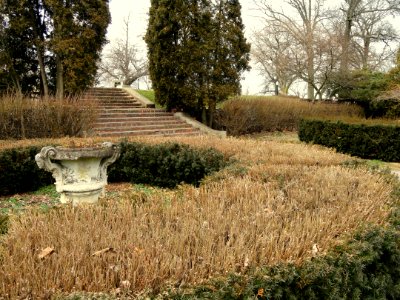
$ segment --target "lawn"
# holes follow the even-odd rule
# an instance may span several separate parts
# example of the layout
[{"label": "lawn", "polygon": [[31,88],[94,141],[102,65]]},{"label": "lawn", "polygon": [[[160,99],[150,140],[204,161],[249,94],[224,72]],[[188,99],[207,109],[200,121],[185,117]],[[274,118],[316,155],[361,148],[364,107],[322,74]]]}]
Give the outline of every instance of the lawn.
[{"label": "lawn", "polygon": [[139,94],[143,96],[152,102],[155,103],[155,98],[154,91],[152,90],[136,90]]}]

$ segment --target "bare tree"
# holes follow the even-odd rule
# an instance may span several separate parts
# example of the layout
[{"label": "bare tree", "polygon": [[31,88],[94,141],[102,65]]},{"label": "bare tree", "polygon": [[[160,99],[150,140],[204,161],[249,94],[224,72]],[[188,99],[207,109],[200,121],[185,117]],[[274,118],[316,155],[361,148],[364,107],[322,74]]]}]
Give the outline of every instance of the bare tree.
[{"label": "bare tree", "polygon": [[388,50],[392,56],[394,54],[388,46],[375,55],[372,55],[376,59],[370,60],[371,54],[371,44],[375,42],[382,42],[387,46],[389,41],[398,40],[398,35],[391,24],[384,20],[388,15],[394,15],[400,13],[400,1],[396,0],[345,0],[343,4],[340,8],[344,14],[345,21],[342,42],[342,54],[340,68],[341,74],[347,74],[351,65],[356,68],[365,68],[380,65],[384,59],[388,57]]},{"label": "bare tree", "polygon": [[316,70],[316,60],[318,57],[315,47],[317,40],[317,31],[322,31],[324,22],[328,17],[323,7],[325,0],[287,0],[283,1],[287,7],[286,11],[284,8],[277,9],[270,5],[268,0],[261,0],[258,5],[263,12],[267,26],[272,26],[277,27],[287,32],[296,43],[300,46],[301,52],[296,54],[297,67],[303,66],[302,73],[304,78],[307,83],[307,98],[315,100]]},{"label": "bare tree", "polygon": [[297,47],[296,42],[288,32],[280,30],[281,29],[272,25],[267,27],[260,31],[255,33],[252,43],[252,48],[251,53],[260,73],[264,78],[264,85],[269,87],[270,83],[278,84],[281,93],[288,94],[290,87],[297,78],[298,78],[296,70],[292,67],[294,47]]},{"label": "bare tree", "polygon": [[108,52],[106,52],[102,61],[99,67],[99,77],[116,81],[122,80],[123,85],[130,85],[138,79],[144,76],[148,75],[148,67],[147,60],[141,57],[138,50],[134,45],[130,43],[129,34],[130,18],[129,16],[124,19],[124,31],[125,39],[118,39]]}]

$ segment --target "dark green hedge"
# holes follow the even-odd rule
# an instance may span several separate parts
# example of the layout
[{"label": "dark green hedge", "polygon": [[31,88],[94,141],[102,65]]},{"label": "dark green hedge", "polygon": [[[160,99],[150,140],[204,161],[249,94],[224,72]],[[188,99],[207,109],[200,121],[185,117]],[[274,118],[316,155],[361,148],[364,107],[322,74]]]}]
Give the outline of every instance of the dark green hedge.
[{"label": "dark green hedge", "polygon": [[37,190],[40,187],[51,184],[53,181],[51,174],[40,169],[38,167],[35,160],[35,155],[40,152],[41,146],[35,146],[37,147],[32,147],[4,150],[0,152],[0,196]]},{"label": "dark green hedge", "polygon": [[[169,143],[157,145],[146,145],[138,143],[121,143],[121,156],[114,164],[109,167],[109,182],[124,182],[141,183],[158,186],[172,188],[183,182],[191,184],[198,185],[203,177],[225,166],[226,162],[223,155],[215,149],[195,149],[185,145],[174,143]],[[39,188],[50,184],[54,181],[50,173],[39,169],[37,166],[34,158],[36,154],[40,152],[41,147],[31,147],[7,150],[0,151],[0,196],[37,190]]]},{"label": "dark green hedge", "polygon": [[127,182],[148,184],[163,187],[172,188],[183,182],[197,186],[205,176],[220,169],[225,166],[226,162],[223,155],[214,149],[195,149],[183,144],[172,143],[168,143],[156,145],[148,145],[137,143],[121,143],[121,157],[114,164],[109,167],[109,182]]},{"label": "dark green hedge", "polygon": [[375,159],[392,162],[400,162],[400,127],[396,126],[384,125],[347,124],[340,121],[336,122],[321,120],[311,120],[303,119],[300,123],[298,134],[300,140],[309,143],[313,143],[335,148],[338,152],[345,153],[367,159]]}]

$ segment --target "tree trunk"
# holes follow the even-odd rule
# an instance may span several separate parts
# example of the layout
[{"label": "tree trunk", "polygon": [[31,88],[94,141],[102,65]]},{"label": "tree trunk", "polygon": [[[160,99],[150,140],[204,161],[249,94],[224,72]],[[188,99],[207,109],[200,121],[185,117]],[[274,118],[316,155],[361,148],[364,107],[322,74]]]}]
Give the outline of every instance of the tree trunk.
[{"label": "tree trunk", "polygon": [[60,100],[63,99],[64,95],[64,87],[63,74],[64,70],[63,69],[63,65],[60,57],[57,53],[55,57],[56,59],[56,99]]},{"label": "tree trunk", "polygon": [[205,107],[203,107],[202,110],[201,119],[203,124],[207,124],[207,112]]},{"label": "tree trunk", "polygon": [[345,29],[342,44],[342,52],[340,66],[340,73],[346,77],[349,71],[350,51],[351,34],[351,30],[353,25],[353,21],[356,15],[356,10],[362,1],[363,0],[350,0],[348,3],[348,8],[346,12]]},{"label": "tree trunk", "polygon": [[37,45],[37,52],[38,60],[40,71],[42,83],[43,90],[43,94],[44,98],[48,98],[49,94],[48,84],[47,77],[45,70],[45,66],[44,62],[43,55],[41,48]]},{"label": "tree trunk", "polygon": [[216,103],[217,103],[219,99],[213,97],[209,99],[209,114],[208,125],[211,129],[212,127],[214,122],[214,118],[216,109]]},{"label": "tree trunk", "polygon": [[313,101],[315,100],[315,96],[314,87],[313,85],[315,80],[314,59],[314,53],[312,48],[312,44],[310,44],[311,48],[308,49],[307,58],[307,98]]},{"label": "tree trunk", "polygon": [[362,68],[364,69],[368,69],[368,60],[370,45],[370,38],[368,35],[364,40],[363,54],[362,61]]},{"label": "tree trunk", "polygon": [[[37,52],[37,57],[39,65],[43,91],[43,96],[47,99],[49,95],[48,82],[46,72],[45,73],[44,53],[42,44],[44,41],[43,33],[40,30],[40,18],[32,9],[32,11],[33,31],[35,38],[35,42],[34,42]],[[39,5],[37,2],[35,3],[37,11],[39,11]]]},{"label": "tree trunk", "polygon": [[21,129],[21,139],[25,139],[26,137],[25,123],[24,116],[24,109],[21,109],[21,117],[20,115],[21,119],[20,121]]},{"label": "tree trunk", "polygon": [[18,95],[18,96],[22,96],[22,88],[21,86],[19,77],[17,73],[16,73],[14,68],[12,64],[11,71],[11,76],[13,83],[14,81],[14,86]]},{"label": "tree trunk", "polygon": [[351,37],[351,32],[352,20],[347,17],[345,30],[342,43],[342,52],[340,64],[340,72],[343,74],[347,74],[349,69],[349,49]]}]

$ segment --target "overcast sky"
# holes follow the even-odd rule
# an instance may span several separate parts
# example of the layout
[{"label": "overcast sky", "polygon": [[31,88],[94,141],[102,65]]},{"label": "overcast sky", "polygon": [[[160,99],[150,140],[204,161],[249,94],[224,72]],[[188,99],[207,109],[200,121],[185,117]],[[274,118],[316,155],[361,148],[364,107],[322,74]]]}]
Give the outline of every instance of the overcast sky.
[{"label": "overcast sky", "polygon": [[[123,38],[124,30],[123,20],[129,15],[130,21],[130,38],[136,41],[136,45],[145,55],[146,51],[146,45],[143,39],[147,27],[148,13],[150,5],[150,0],[128,0],[110,0],[110,9],[112,18],[112,22],[108,29],[108,38],[110,42],[108,46],[110,46],[114,40],[119,37]],[[242,10],[242,17],[245,28],[245,34],[248,39],[248,41],[255,28],[261,23],[258,18],[254,17],[257,13],[253,0],[241,0]],[[243,93],[249,93],[254,94],[259,92],[263,87],[263,82],[262,77],[258,75],[257,71],[253,69],[251,72],[247,72],[242,76],[246,79],[242,81],[242,89]]]},{"label": "overcast sky", "polygon": [[[148,14],[150,4],[150,0],[110,0],[110,9],[112,18],[112,22],[108,29],[108,38],[111,46],[113,41],[119,37],[123,38],[124,30],[123,20],[129,16],[130,18],[130,38],[135,41],[137,48],[146,56],[146,45],[143,39],[147,26]],[[255,30],[260,29],[263,23],[260,17],[260,13],[253,0],[240,0],[242,7],[242,17],[245,28],[245,35],[250,43]],[[256,69],[253,65],[252,70],[243,74],[244,80],[242,80],[242,94],[258,94],[263,88],[263,79],[258,73]],[[327,0],[327,5],[332,6],[332,5],[336,6],[342,1],[338,0]],[[280,0],[276,0],[271,2],[275,5],[279,5],[283,2]],[[400,25],[400,21],[397,21],[395,26],[399,29]]]}]

